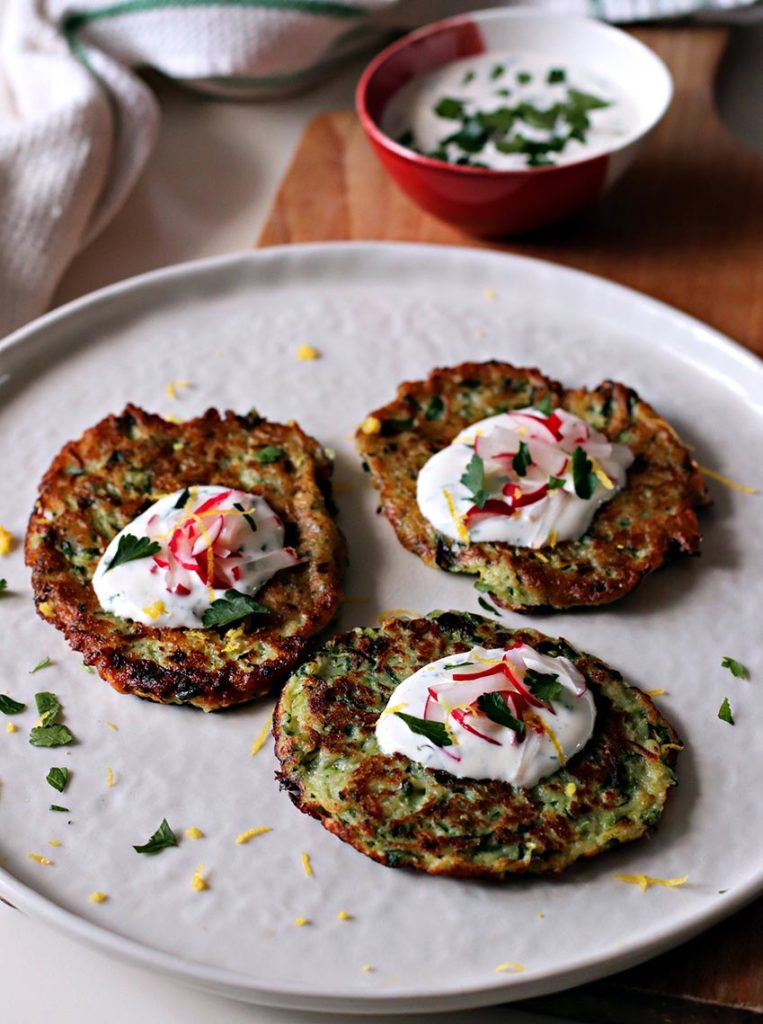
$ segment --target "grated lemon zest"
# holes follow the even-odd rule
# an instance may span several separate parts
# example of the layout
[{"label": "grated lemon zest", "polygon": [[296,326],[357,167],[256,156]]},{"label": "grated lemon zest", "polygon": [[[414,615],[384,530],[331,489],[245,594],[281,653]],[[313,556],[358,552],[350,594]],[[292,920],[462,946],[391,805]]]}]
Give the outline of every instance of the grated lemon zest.
[{"label": "grated lemon zest", "polygon": [[248,644],[247,637],[244,627],[240,626],[228,631],[225,636],[225,641],[222,648],[224,653],[230,656],[237,656],[245,650]]},{"label": "grated lemon zest", "polygon": [[729,488],[738,492],[751,495],[759,493],[758,488],[742,484],[722,475],[711,469],[698,465],[697,467],[702,475],[714,480]]},{"label": "grated lemon zest", "polygon": [[548,546],[552,547],[552,548],[556,547],[558,537],[557,532],[554,528],[549,534],[547,542]]},{"label": "grated lemon zest", "polygon": [[0,524],[0,555],[5,555],[9,554],[13,546],[13,537],[11,533]]},{"label": "grated lemon zest", "polygon": [[567,762],[563,749],[553,729],[538,716],[529,711],[526,714],[526,721],[536,723],[549,738],[556,752],[561,767],[565,766]]},{"label": "grated lemon zest", "polygon": [[661,751],[668,750],[672,749],[680,751],[684,749],[684,747],[682,744],[669,743],[661,745],[660,749]]},{"label": "grated lemon zest", "polygon": [[577,785],[573,782],[568,782],[565,787],[565,792],[567,796],[571,798],[575,795],[577,791]]},{"label": "grated lemon zest", "polygon": [[150,605],[143,608],[142,611],[152,619],[156,619],[161,615],[166,613],[166,608],[164,603],[162,600],[158,600]]},{"label": "grated lemon zest", "polygon": [[109,767],[106,770],[106,781],[107,787],[111,788],[114,784],[115,780],[113,769]]},{"label": "grated lemon zest", "polygon": [[380,717],[386,715],[391,714],[395,714],[404,708],[408,707],[408,702],[402,702],[395,705],[385,708],[382,712]]},{"label": "grated lemon zest", "polygon": [[377,623],[381,623],[388,619],[400,618],[405,619],[415,619],[420,617],[419,613],[413,610],[404,608],[390,608],[379,613],[376,618]]},{"label": "grated lemon zest", "polygon": [[496,297],[496,292],[492,287],[488,287],[483,290],[484,297],[488,301],[495,301]]},{"label": "grated lemon zest", "polygon": [[8,722],[6,725],[6,730],[8,734],[14,733],[18,730],[18,726],[12,722]]},{"label": "grated lemon zest", "polygon": [[341,921],[347,921],[352,919],[351,915],[345,910],[340,910],[337,915],[337,919]]},{"label": "grated lemon zest", "polygon": [[308,918],[301,916],[295,918],[294,923],[296,927],[303,927],[310,924],[310,922]]},{"label": "grated lemon zest", "polygon": [[536,918],[540,920],[544,919],[545,915],[545,913],[540,911],[536,913]]},{"label": "grated lemon zest", "polygon": [[368,963],[364,963],[361,968],[362,972],[366,973],[370,973],[374,971],[374,969],[372,965]]},{"label": "grated lemon zest", "polygon": [[359,430],[366,435],[374,435],[380,433],[382,426],[381,420],[374,416],[368,416],[361,424]]},{"label": "grated lemon zest", "polygon": [[177,399],[177,389],[185,389],[190,386],[189,381],[180,379],[168,381],[165,386],[165,393],[168,398],[173,400]]},{"label": "grated lemon zest", "polygon": [[640,873],[630,875],[626,874],[617,874],[614,876],[617,880],[627,884],[635,884],[639,886],[641,892],[645,892],[650,886],[676,887],[684,885],[688,881],[688,876],[684,876],[679,878],[659,878]]},{"label": "grated lemon zest", "polygon": [[60,847],[62,844],[60,840],[54,839],[52,839],[48,841],[48,845],[52,846],[53,847]]},{"label": "grated lemon zest", "polygon": [[459,740],[455,735],[448,721],[447,714],[443,724],[446,732],[451,741],[454,746],[459,746],[460,744]]},{"label": "grated lemon zest", "polygon": [[49,616],[53,614],[53,607],[50,602],[40,602],[37,607],[38,612],[44,616]]},{"label": "grated lemon zest", "polygon": [[119,726],[115,723],[107,721],[106,723],[105,723],[108,728],[113,731],[118,731]]},{"label": "grated lemon zest", "polygon": [[469,543],[470,539],[468,530],[463,520],[458,514],[453,496],[446,487],[443,492],[451,518],[455,526],[459,539],[464,543]]},{"label": "grated lemon zest", "polygon": [[51,866],[54,862],[48,858],[42,855],[34,853],[28,853],[27,858],[41,865],[46,866]]},{"label": "grated lemon zest", "polygon": [[646,695],[651,697],[664,695],[666,692],[666,690],[661,688],[658,688],[644,691]]},{"label": "grated lemon zest", "polygon": [[174,414],[170,413],[166,413],[163,417],[166,422],[177,425],[183,423],[182,419]]},{"label": "grated lemon zest", "polygon": [[320,358],[320,352],[312,346],[307,344],[301,344],[297,350],[296,356],[299,361],[312,361]]},{"label": "grated lemon zest", "polygon": [[199,864],[191,879],[191,888],[195,891],[206,891],[209,887],[207,882],[203,877],[203,864]]},{"label": "grated lemon zest", "polygon": [[523,964],[516,962],[504,962],[495,966],[494,971],[501,973],[511,971],[519,973],[523,972],[526,968]]},{"label": "grated lemon zest", "polygon": [[607,490],[613,490],[615,485],[611,478],[606,473],[598,461],[590,456],[589,455],[592,465],[592,470],[597,479]]},{"label": "grated lemon zest", "polygon": [[313,877],[314,875],[310,858],[309,854],[304,851],[301,854],[301,860],[305,875],[309,878]]},{"label": "grated lemon zest", "polygon": [[194,839],[195,840],[205,838],[205,834],[197,827],[190,827],[185,830],[185,836],[190,839]]},{"label": "grated lemon zest", "polygon": [[91,902],[99,904],[105,902],[108,898],[104,892],[100,891],[95,891],[89,894],[88,899]]},{"label": "grated lemon zest", "polygon": [[241,833],[237,836],[235,842],[240,845],[248,843],[253,838],[272,831],[272,827],[268,826],[257,826],[259,827],[252,828]]},{"label": "grated lemon zest", "polygon": [[273,713],[271,712],[253,743],[250,752],[250,756],[254,756],[260,751],[267,739],[272,729]]},{"label": "grated lemon zest", "polygon": [[535,555],[535,557],[539,560],[544,563],[548,563],[548,558],[540,552],[536,550]]}]

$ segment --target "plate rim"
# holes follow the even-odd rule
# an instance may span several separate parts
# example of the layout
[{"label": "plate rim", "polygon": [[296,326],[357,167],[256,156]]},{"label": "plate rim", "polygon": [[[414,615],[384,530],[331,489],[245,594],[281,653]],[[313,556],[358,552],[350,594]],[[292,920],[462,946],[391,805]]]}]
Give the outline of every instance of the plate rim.
[{"label": "plate rim", "polygon": [[[328,995],[311,994],[298,985],[266,986],[244,973],[211,966],[160,950],[79,916],[15,878],[0,866],[0,896],[11,906],[100,952],[142,968],[165,974],[181,982],[245,1001],[289,1009],[353,1013],[380,1013],[433,1012],[481,1007],[556,992],[622,971],[683,943],[749,904],[763,891],[763,874],[720,898],[717,907],[696,909],[678,928],[645,939],[610,958],[595,954],[562,970],[525,978],[518,976],[482,981],[462,990],[443,993],[362,993],[349,988]],[[732,361],[743,371],[763,375],[763,359],[715,328],[662,301],[592,273],[534,257],[491,250],[421,243],[368,241],[364,242],[322,242],[277,246],[213,256],[155,269],[117,282],[77,298],[14,331],[0,341],[0,359],[41,336],[93,311],[97,312],[114,299],[127,299],[147,287],[176,287],[195,277],[235,272],[247,265],[304,257],[320,260],[321,254],[389,255],[397,251],[421,253],[425,261],[445,256],[505,265],[529,264],[569,278],[596,282],[595,286],[639,303],[657,317],[669,317],[691,332],[698,345]],[[697,365],[706,365],[699,351],[688,353]],[[750,399],[755,399],[749,379],[743,385]],[[679,352],[683,347],[670,345],[667,349]]]}]

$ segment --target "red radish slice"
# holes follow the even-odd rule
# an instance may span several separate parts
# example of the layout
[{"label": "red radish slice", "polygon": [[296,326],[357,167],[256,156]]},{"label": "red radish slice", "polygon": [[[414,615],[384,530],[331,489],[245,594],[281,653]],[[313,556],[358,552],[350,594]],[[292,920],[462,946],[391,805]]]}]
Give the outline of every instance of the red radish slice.
[{"label": "red radish slice", "polygon": [[467,731],[491,744],[501,746],[499,741],[490,737],[471,726],[466,720],[467,712],[463,709],[458,709],[451,713],[452,717],[459,725]]},{"label": "red radish slice", "polygon": [[506,678],[502,672],[497,669],[489,671],[492,675],[461,683],[442,683],[429,688],[429,695],[437,701],[441,696],[446,706],[458,706],[466,704],[474,704],[482,694],[502,690],[506,688]]},{"label": "red radish slice", "polygon": [[512,417],[526,419],[532,421],[543,429],[546,436],[550,435],[553,439],[557,441],[561,440],[561,434],[559,428],[559,419],[553,413],[551,417],[545,419],[532,413],[514,412],[510,414]]},{"label": "red radish slice", "polygon": [[533,463],[543,471],[545,475],[553,475],[560,476],[564,472],[568,459],[567,453],[557,445],[551,445],[541,441],[531,440],[528,445]]},{"label": "red radish slice", "polygon": [[[523,492],[518,488],[516,484],[509,482],[503,487],[503,492],[511,503],[511,507],[515,509],[531,505],[542,499],[548,493],[548,485],[544,484],[535,490],[530,492]],[[519,496],[515,493],[519,490]]]},{"label": "red radish slice", "polygon": [[465,516],[465,520],[467,527],[475,524],[486,518],[497,516],[509,516],[513,514],[513,508],[499,499],[488,499],[481,509],[476,505],[472,506],[467,512]]},{"label": "red radish slice", "polygon": [[193,514],[198,515],[216,507],[230,497],[232,490],[226,490],[216,495],[212,496],[195,509],[193,510]]},{"label": "red radish slice", "polygon": [[206,525],[200,530],[199,535],[192,548],[192,555],[197,556],[209,547],[214,545],[218,538],[223,527],[224,521],[224,517],[220,515]]}]

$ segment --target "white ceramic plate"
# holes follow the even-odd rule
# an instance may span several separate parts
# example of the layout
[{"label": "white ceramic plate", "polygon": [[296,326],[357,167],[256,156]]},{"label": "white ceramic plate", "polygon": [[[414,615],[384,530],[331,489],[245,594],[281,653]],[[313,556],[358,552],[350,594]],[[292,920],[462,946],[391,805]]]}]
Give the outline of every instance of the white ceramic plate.
[{"label": "white ceramic plate", "polygon": [[[0,720],[0,892],[16,906],[107,952],[224,994],[273,1005],[327,1010],[404,1012],[476,1006],[549,992],[627,967],[687,938],[742,905],[763,889],[758,839],[763,832],[763,802],[750,798],[763,767],[763,665],[760,642],[761,564],[760,499],[714,486],[715,507],[703,516],[704,556],[665,568],[619,605],[588,613],[531,617],[530,622],[607,660],[643,689],[666,688],[659,704],[688,743],[679,763],[680,784],[655,837],[573,870],[558,880],[513,881],[499,887],[388,870],[366,859],[296,811],[275,783],[271,742],[253,759],[249,751],[273,701],[215,716],[118,695],[85,670],[57,632],[35,617],[20,549],[0,564],[11,591],[0,598],[0,686],[31,705],[10,735]],[[540,262],[464,249],[372,244],[290,247],[177,267],[118,285],[46,317],[0,346],[0,435],[3,439],[0,521],[21,538],[41,474],[63,443],[129,400],[164,413],[190,417],[212,404],[299,422],[337,452],[338,502],[352,557],[346,590],[367,601],[345,605],[339,626],[373,623],[381,609],[479,608],[469,580],[428,569],[398,545],[347,437],[368,410],[391,398],[397,384],[444,364],[493,357],[538,366],[570,386],[616,377],[633,385],[678,427],[703,463],[746,483],[760,483],[763,365],[733,344],[682,314],[601,280]],[[35,690],[57,692],[77,745],[52,751],[28,746]],[[166,816],[178,834],[195,825],[207,835],[148,858],[132,851]],[[682,888],[640,890],[615,880],[617,871],[690,879]],[[67,765],[73,774],[64,795],[45,784],[51,765]],[[728,654],[748,665],[752,681],[735,680],[719,663]],[[733,728],[716,717],[723,696],[729,696],[737,721]],[[236,835],[259,824],[274,830],[240,846]],[[211,887],[193,892],[190,877],[201,862]],[[164,395],[167,380],[191,381],[174,402]],[[321,350],[315,363],[295,359],[302,341]],[[506,960],[525,965],[522,973],[495,973]],[[302,872],[301,851],[313,858],[314,878]],[[41,867],[27,853],[46,854],[55,864]],[[87,901],[94,889],[109,894],[102,905]],[[44,655],[54,665],[29,675]],[[70,814],[49,812],[51,802],[70,807]]]}]

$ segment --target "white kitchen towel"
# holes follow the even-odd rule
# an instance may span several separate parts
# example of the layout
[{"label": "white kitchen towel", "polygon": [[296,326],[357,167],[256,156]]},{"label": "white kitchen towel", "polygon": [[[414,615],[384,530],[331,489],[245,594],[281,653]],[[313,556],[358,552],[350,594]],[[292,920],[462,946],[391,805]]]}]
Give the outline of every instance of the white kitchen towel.
[{"label": "white kitchen towel", "polygon": [[[307,85],[350,54],[370,45],[394,24],[410,26],[459,10],[492,4],[438,0],[134,0],[75,0],[6,0],[0,44],[0,337],[46,310],[67,264],[110,220],[129,194],[151,151],[159,126],[158,104],[135,70],[147,66],[192,86],[225,95],[256,96]],[[744,6],[753,0],[534,0],[543,9],[590,14],[617,22]]]}]

